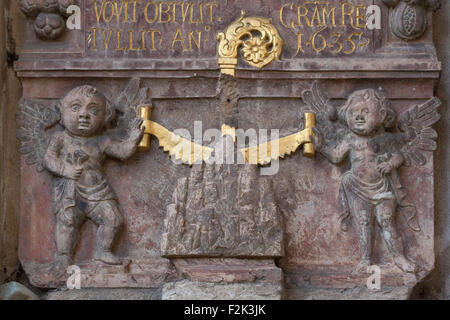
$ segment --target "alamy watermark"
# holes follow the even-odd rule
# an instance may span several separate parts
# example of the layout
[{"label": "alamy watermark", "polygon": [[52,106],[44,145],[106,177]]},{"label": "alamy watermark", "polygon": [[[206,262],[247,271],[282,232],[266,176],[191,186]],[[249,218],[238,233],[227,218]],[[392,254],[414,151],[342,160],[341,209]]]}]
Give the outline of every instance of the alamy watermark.
[{"label": "alamy watermark", "polygon": [[367,271],[370,275],[371,274],[368,278],[366,282],[366,285],[369,290],[380,290],[381,288],[381,268],[376,265],[372,265],[367,267]]},{"label": "alamy watermark", "polygon": [[66,281],[66,285],[69,290],[77,289],[81,289],[81,270],[79,266],[75,265],[72,265],[67,268],[66,273],[70,275]]},{"label": "alamy watermark", "polygon": [[81,30],[81,8],[77,5],[70,5],[67,9],[67,13],[69,16],[66,21],[66,25],[69,30]]},{"label": "alamy watermark", "polygon": [[[278,159],[280,150],[279,141],[280,136],[278,129],[257,129],[251,128],[246,130],[242,129],[235,129],[235,134],[232,136],[224,133],[220,130],[215,128],[211,128],[204,131],[202,121],[194,121],[194,134],[192,138],[190,131],[186,129],[179,129],[173,130],[175,134],[195,143],[193,149],[190,143],[180,143],[172,150],[174,154],[189,154],[194,153],[196,159],[202,159],[202,146],[208,147],[214,150],[210,156],[204,158],[205,163],[210,164],[243,164],[247,163],[243,151],[247,147],[258,146],[258,148],[249,148],[247,152],[249,163],[256,163],[261,155],[268,155],[272,160],[261,167],[260,175],[274,175],[278,173],[279,167],[279,163]],[[171,161],[177,165],[183,162],[175,157],[171,157]],[[193,164],[202,163],[200,160]]]}]

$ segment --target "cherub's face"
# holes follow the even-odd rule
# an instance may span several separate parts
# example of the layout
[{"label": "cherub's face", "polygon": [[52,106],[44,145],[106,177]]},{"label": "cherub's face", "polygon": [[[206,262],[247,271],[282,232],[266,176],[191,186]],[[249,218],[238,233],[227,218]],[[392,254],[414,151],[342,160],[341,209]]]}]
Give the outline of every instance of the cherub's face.
[{"label": "cherub's face", "polygon": [[356,134],[366,136],[371,134],[379,128],[382,124],[384,120],[383,115],[383,110],[380,110],[376,102],[366,101],[358,101],[349,106],[346,115],[348,127]]},{"label": "cherub's face", "polygon": [[79,94],[72,97],[69,97],[63,106],[63,110],[62,117],[65,128],[72,134],[76,136],[81,136],[88,137],[97,134],[103,127],[106,115],[106,102],[104,98],[98,95],[91,97],[89,97]]}]

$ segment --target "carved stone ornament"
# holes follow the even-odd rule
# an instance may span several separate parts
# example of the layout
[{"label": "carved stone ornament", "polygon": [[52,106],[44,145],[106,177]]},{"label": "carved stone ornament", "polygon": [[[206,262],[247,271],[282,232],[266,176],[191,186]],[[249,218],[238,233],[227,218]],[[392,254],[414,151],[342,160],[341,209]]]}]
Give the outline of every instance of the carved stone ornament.
[{"label": "carved stone ornament", "polygon": [[425,33],[428,24],[427,15],[428,11],[436,12],[440,8],[440,4],[439,0],[382,0],[385,4],[392,8],[390,15],[390,27],[393,34],[399,38],[406,41],[414,40],[420,38]]},{"label": "carved stone ornament", "polygon": [[314,156],[314,145],[311,138],[315,124],[315,113],[305,113],[305,129],[286,137],[261,143],[252,147],[238,148],[236,142],[236,131],[238,115],[237,105],[239,98],[236,78],[228,74],[221,74],[218,84],[218,111],[223,122],[221,139],[214,145],[214,157],[222,157],[226,154],[237,154],[239,164],[225,164],[224,159],[211,163],[198,163],[193,166],[189,177],[179,179],[173,195],[173,202],[168,206],[161,243],[161,251],[163,256],[172,258],[177,257],[279,257],[284,255],[282,221],[274,196],[274,191],[270,180],[258,178],[258,166],[289,155],[302,145],[305,156]]},{"label": "carved stone ornament", "polygon": [[[283,255],[283,234],[281,217],[274,199],[274,193],[271,181],[258,178],[258,166],[249,163],[241,164],[226,164],[223,160],[212,163],[204,163],[194,164],[189,177],[179,179],[173,195],[173,201],[167,208],[161,244],[161,252],[164,257],[178,257],[279,257]],[[239,95],[235,77],[225,74],[220,77],[218,84],[218,111],[223,122],[222,135],[214,147],[216,155],[234,154],[243,157],[244,151],[238,152],[236,141],[236,129],[230,125],[237,126],[238,103]]]},{"label": "carved stone ornament", "polygon": [[[270,181],[258,179],[258,167],[254,165],[221,165],[197,164],[192,167],[190,176],[179,180],[175,189],[173,197],[173,203],[168,206],[161,243],[161,254],[166,257],[189,256],[197,257],[201,256],[216,257],[278,257],[283,255],[282,226],[280,215],[274,199],[274,192]],[[224,141],[231,142],[231,137],[226,136]]]},{"label": "carved stone ornament", "polygon": [[[55,107],[44,106],[32,100],[22,99],[17,117],[19,127],[17,136],[21,143],[20,152],[26,155],[26,163],[30,165],[35,164],[39,172],[45,169],[52,175],[52,186],[53,210],[56,218],[55,237],[57,253],[56,262],[53,266],[55,270],[64,272],[65,268],[71,263],[78,240],[80,229],[86,219],[92,220],[98,227],[95,259],[104,263],[113,265],[122,264],[121,260],[111,252],[123,223],[123,218],[114,191],[108,182],[102,165],[107,156],[121,160],[125,160],[134,154],[143,135],[142,120],[135,113],[136,106],[147,102],[147,89],[143,88],[139,91],[139,84],[133,79],[131,84],[114,105],[97,88],[87,85],[78,86],[69,91],[58,103]],[[120,134],[113,130],[116,119],[116,104],[124,115],[119,126],[124,133]]]},{"label": "carved stone ornament", "polygon": [[[351,220],[357,226],[361,255],[360,262],[355,271],[364,272],[371,265],[374,239],[376,230],[374,220],[378,226],[387,249],[395,265],[404,272],[415,273],[420,271],[420,267],[405,256],[403,239],[396,225],[397,212],[405,216],[409,229],[414,232],[420,232],[421,228],[417,221],[416,206],[410,199],[399,177],[398,170],[402,165],[426,165],[426,152],[435,151],[437,134],[432,125],[438,121],[440,117],[437,108],[442,104],[436,96],[421,104],[412,107],[401,114],[397,123],[395,112],[390,102],[382,92],[369,89],[355,91],[348,98],[346,102],[339,110],[339,122],[335,121],[334,113],[329,111],[331,107],[326,97],[319,89],[316,81],[311,88],[302,93],[303,100],[318,114],[318,124],[314,137],[316,149],[331,162],[335,164],[340,163],[348,157],[350,161],[350,169],[343,174],[339,192],[339,212],[338,219],[342,231],[347,231]],[[336,131],[335,135],[328,134]],[[398,129],[399,133],[394,132]]]},{"label": "carved stone ornament", "polygon": [[276,28],[271,24],[271,20],[259,17],[245,17],[245,14],[242,10],[241,17],[231,24],[225,32],[217,34],[217,40],[219,41],[218,50],[218,62],[222,72],[234,76],[237,63],[238,50],[241,46],[241,53],[245,61],[249,64],[258,68],[261,68],[280,57],[282,51],[282,47],[284,43]]},{"label": "carved stone ornament", "polygon": [[38,38],[44,40],[56,40],[63,34],[66,28],[65,18],[67,18],[67,8],[71,5],[79,4],[77,0],[20,0],[20,7],[22,11],[26,16],[34,19],[34,29]]}]

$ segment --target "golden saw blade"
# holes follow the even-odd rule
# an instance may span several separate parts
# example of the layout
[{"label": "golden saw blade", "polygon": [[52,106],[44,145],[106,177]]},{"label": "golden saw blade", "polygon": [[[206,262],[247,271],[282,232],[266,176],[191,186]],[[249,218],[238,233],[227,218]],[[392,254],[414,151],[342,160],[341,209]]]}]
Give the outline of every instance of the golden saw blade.
[{"label": "golden saw blade", "polygon": [[158,138],[160,147],[163,147],[163,150],[167,152],[172,156],[186,164],[192,165],[197,161],[203,161],[208,160],[215,149],[195,143],[172,132],[163,126],[151,120],[147,120],[145,126],[146,128],[145,132],[153,135]]},{"label": "golden saw blade", "polygon": [[268,141],[264,143],[254,146],[246,148],[240,149],[246,163],[263,165],[268,163],[275,159],[282,158],[296,151],[297,148],[301,145],[303,136],[302,132],[298,132],[291,135],[281,138],[277,140]]}]

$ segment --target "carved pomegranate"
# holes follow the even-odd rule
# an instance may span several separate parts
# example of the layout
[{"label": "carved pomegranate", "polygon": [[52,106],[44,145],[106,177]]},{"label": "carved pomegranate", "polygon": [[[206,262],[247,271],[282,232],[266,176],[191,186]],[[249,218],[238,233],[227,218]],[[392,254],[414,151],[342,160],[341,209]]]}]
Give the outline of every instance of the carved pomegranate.
[{"label": "carved pomegranate", "polygon": [[401,2],[391,11],[390,17],[391,31],[399,38],[407,41],[416,39],[423,35],[426,30],[427,26],[427,11],[422,5],[416,4],[412,2],[411,3]]},{"label": "carved pomegranate", "polygon": [[65,30],[65,18],[71,15],[67,13],[67,8],[71,5],[77,5],[79,4],[78,0],[20,0],[20,9],[26,16],[34,19],[34,27],[37,37],[42,40],[55,40],[63,34]]},{"label": "carved pomegranate", "polygon": [[41,12],[36,18],[34,24],[34,28],[37,36],[41,39],[45,40],[49,40],[56,39],[64,33],[65,29],[65,21],[59,14]]}]

